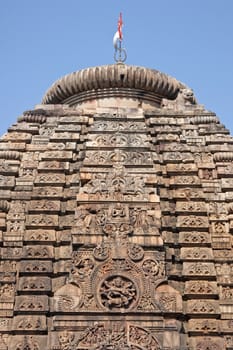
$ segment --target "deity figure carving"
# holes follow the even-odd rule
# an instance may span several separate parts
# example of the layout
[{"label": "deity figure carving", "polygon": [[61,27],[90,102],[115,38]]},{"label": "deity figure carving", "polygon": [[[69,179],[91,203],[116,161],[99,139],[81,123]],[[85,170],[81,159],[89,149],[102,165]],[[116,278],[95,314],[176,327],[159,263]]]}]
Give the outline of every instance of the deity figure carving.
[{"label": "deity figure carving", "polygon": [[102,305],[110,309],[122,309],[120,308],[126,309],[130,308],[136,299],[137,291],[135,286],[133,282],[128,278],[124,276],[112,276],[105,279],[102,283],[100,289],[100,294]]},{"label": "deity figure carving", "polygon": [[81,279],[83,279],[89,276],[91,273],[93,269],[94,265],[94,263],[92,259],[88,257],[81,257],[81,259],[78,255],[74,254],[73,259],[73,266],[71,272],[71,273],[73,277],[77,277]]}]

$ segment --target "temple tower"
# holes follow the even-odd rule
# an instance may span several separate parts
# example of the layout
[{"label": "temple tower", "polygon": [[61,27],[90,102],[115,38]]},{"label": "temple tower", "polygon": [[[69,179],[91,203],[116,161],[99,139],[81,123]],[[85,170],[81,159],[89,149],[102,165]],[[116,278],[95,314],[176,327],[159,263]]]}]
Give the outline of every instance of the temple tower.
[{"label": "temple tower", "polygon": [[208,111],[196,101],[193,91],[175,79],[155,70],[117,63],[112,65],[89,68],[68,75],[55,82],[45,95],[41,104],[33,110],[25,112],[0,140],[0,239],[1,245],[0,280],[0,350],[202,350],[233,349],[233,260],[232,243],[233,221],[233,139],[214,113]]}]

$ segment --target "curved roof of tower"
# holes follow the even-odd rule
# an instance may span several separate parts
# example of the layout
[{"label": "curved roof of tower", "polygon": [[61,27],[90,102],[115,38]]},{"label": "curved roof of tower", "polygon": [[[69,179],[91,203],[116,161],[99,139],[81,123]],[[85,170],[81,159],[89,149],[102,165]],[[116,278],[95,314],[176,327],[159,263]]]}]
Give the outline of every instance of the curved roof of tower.
[{"label": "curved roof of tower", "polygon": [[186,88],[185,85],[174,78],[169,76],[154,69],[150,69],[143,67],[126,65],[122,63],[93,67],[74,72],[63,77],[56,81],[48,90],[43,98],[42,103],[45,104],[62,104],[66,103],[70,104],[78,103],[91,99],[115,96],[144,98],[151,101],[159,102],[162,98],[173,99],[176,97],[181,88]]}]

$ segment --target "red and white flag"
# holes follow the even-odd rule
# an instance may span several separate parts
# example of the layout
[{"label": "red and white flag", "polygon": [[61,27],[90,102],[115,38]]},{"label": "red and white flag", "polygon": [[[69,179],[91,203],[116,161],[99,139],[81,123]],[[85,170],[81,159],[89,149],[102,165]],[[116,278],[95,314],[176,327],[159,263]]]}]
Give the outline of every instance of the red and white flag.
[{"label": "red and white flag", "polygon": [[120,13],[118,21],[118,27],[119,39],[122,40],[123,38],[122,32],[123,22],[122,17],[122,13]]},{"label": "red and white flag", "polygon": [[123,38],[122,29],[123,26],[122,13],[120,13],[118,21],[118,28],[114,36],[113,41],[114,48],[117,49],[117,44],[120,39],[120,42]]}]

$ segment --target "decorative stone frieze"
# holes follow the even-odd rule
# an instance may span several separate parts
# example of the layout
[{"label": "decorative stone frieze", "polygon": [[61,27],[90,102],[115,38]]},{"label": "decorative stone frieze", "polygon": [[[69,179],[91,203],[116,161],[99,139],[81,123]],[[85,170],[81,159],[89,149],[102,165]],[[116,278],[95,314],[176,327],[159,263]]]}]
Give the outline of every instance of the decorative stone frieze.
[{"label": "decorative stone frieze", "polygon": [[204,350],[231,349],[233,345],[233,256],[232,252],[233,240],[233,168],[232,164],[233,140],[215,115],[197,103],[193,91],[174,79],[154,70],[120,64],[92,68],[71,74],[54,84],[34,111],[26,111],[0,140],[0,350],[102,350],[106,349],[125,350]]}]

